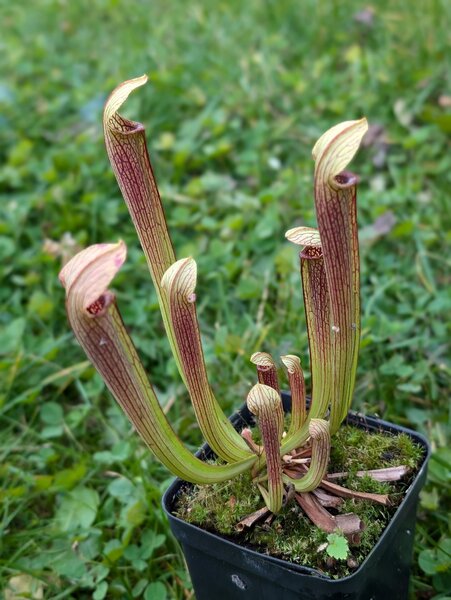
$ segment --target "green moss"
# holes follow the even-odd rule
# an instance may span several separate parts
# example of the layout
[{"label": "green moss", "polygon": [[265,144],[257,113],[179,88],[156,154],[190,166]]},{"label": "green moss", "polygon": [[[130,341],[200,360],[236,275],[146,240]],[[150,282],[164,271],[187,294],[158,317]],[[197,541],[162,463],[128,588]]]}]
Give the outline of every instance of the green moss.
[{"label": "green moss", "polygon": [[[229,482],[207,486],[191,486],[179,498],[176,513],[180,518],[208,530],[219,533],[241,544],[289,561],[320,570],[330,576],[335,578],[347,576],[364,560],[379,538],[394,513],[414,475],[422,458],[422,449],[405,434],[393,435],[382,433],[372,433],[350,426],[343,426],[334,437],[329,472],[348,472],[349,476],[339,483],[354,490],[390,495],[392,503],[389,508],[366,501],[351,499],[345,500],[339,512],[343,514],[350,512],[357,514],[366,525],[359,544],[350,546],[350,554],[347,560],[337,561],[328,557],[325,549],[317,550],[327,541],[327,534],[313,525],[295,502],[291,502],[279,513],[270,526],[260,522],[250,531],[239,533],[235,529],[238,522],[251,513],[263,507],[264,503],[257,489],[252,482],[250,473],[246,473]],[[356,471],[406,465],[413,471],[401,481],[388,483],[376,481],[370,477],[356,477]]]}]

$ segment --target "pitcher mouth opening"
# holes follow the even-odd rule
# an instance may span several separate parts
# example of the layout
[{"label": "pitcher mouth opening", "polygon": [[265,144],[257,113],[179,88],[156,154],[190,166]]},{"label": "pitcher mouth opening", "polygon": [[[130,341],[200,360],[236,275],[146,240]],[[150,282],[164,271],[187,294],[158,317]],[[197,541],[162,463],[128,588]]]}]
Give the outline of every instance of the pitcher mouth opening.
[{"label": "pitcher mouth opening", "polygon": [[319,259],[323,257],[323,253],[321,247],[309,246],[305,246],[303,250],[300,252],[300,256],[302,259],[306,259],[310,260]]},{"label": "pitcher mouth opening", "polygon": [[346,188],[357,185],[359,179],[357,175],[350,171],[345,171],[341,172],[334,176],[334,183],[340,188]]}]

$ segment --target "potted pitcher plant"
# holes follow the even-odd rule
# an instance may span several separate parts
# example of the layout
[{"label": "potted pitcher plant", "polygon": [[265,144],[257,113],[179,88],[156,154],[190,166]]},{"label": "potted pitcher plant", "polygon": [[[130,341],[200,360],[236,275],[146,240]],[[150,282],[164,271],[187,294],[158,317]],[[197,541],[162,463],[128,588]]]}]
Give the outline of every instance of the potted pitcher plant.
[{"label": "potted pitcher plant", "polygon": [[[188,450],[168,422],[141,363],[109,285],[127,257],[125,243],[96,244],[81,251],[64,266],[59,277],[65,289],[68,318],[76,338],[150,451],[178,478],[162,499],[173,531],[182,544],[198,600],[252,598],[266,599],[343,598],[368,600],[406,598],[418,493],[425,478],[429,449],[426,440],[415,433],[370,417],[364,418],[351,412],[360,340],[360,274],[356,200],[357,176],[347,170],[368,128],[365,119],[342,122],[325,132],[313,147],[315,204],[318,228],[298,227],[288,230],[286,238],[300,247],[300,268],[309,344],[311,386],[308,399],[300,358],[293,354],[281,356],[291,394],[281,393],[276,360],[266,352],[255,352],[250,358],[256,366],[258,382],[249,391],[245,406],[229,421],[211,388],[205,364],[196,309],[197,266],[192,256],[177,260],[167,227],[165,215],[147,151],[144,126],[125,118],[118,111],[131,92],[146,83],[146,76],[123,82],[109,95],[104,112],[104,134],[109,159],[139,237],[155,287],[167,336],[179,371],[188,391],[206,446],[195,456]],[[358,544],[366,525],[357,514],[349,510],[349,502],[359,501],[386,507],[391,503],[390,495],[359,490],[337,484],[337,474],[330,474],[331,456],[337,443],[342,454],[347,452],[340,430],[344,422],[366,435],[378,435],[393,440],[402,434],[417,451],[416,465],[384,467],[354,472],[355,476],[381,482],[401,480],[409,472],[408,482],[379,540],[360,564],[348,566],[352,571],[343,576],[298,561],[268,555],[263,545],[240,544],[239,536],[222,536],[182,517],[178,508],[181,497],[207,485],[213,494],[219,485],[245,478],[259,507],[237,522],[236,532],[256,528],[274,531],[277,515],[287,511],[309,521],[328,538],[322,549],[332,561],[346,560],[350,546]],[[345,548],[344,559],[334,546]]]}]

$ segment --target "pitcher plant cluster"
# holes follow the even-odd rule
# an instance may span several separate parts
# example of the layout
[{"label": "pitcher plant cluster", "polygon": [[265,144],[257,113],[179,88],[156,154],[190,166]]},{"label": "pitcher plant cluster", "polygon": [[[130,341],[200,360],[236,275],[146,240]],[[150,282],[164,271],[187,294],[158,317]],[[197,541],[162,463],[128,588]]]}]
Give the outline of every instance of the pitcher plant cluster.
[{"label": "pitcher plant cluster", "polygon": [[367,129],[366,119],[339,123],[322,135],[313,148],[315,204],[318,228],[297,227],[286,232],[287,239],[300,247],[300,267],[309,343],[311,374],[310,404],[307,410],[305,384],[300,358],[294,354],[280,357],[287,373],[292,399],[291,420],[286,430],[276,364],[270,354],[258,351],[250,358],[257,368],[258,382],[249,392],[246,404],[255,417],[261,433],[261,446],[255,442],[249,429],[237,432],[222,410],[208,380],[196,310],[197,265],[192,257],[176,259],[159,193],[149,158],[143,125],[124,118],[118,111],[131,92],[147,82],[145,76],[121,83],[106,101],[103,123],[107,152],[142,246],[156,291],[165,328],[178,369],[189,394],[200,429],[208,444],[221,460],[216,464],[205,463],[191,453],[175,433],[160,405],[123,320],[110,284],[127,257],[124,242],[92,245],[74,256],[61,270],[60,279],[65,288],[68,319],[78,341],[145,443],[159,460],[176,476],[195,484],[209,484],[227,480],[249,470],[263,497],[268,510],[277,513],[287,498],[287,491],[303,494],[316,489],[326,477],[332,436],[348,413],[353,394],[360,336],[359,261],[356,208],[357,177],[346,169],[356,152]]}]

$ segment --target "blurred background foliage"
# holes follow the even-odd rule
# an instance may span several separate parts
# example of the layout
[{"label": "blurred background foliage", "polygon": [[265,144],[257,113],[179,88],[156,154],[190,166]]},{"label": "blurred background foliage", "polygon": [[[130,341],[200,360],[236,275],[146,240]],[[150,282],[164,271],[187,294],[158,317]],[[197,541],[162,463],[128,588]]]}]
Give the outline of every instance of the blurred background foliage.
[{"label": "blurred background foliage", "polygon": [[284,230],[299,224],[314,225],[311,148],[320,133],[337,122],[366,115],[372,127],[352,168],[361,175],[359,198],[363,279],[363,333],[355,408],[423,431],[434,445],[428,483],[421,498],[412,581],[412,598],[449,599],[450,536],[448,515],[450,450],[445,447],[449,412],[449,258],[451,92],[449,39],[451,3],[446,0],[375,0],[369,5],[356,1],[182,0],[47,0],[6,2],[0,1],[0,196],[0,351],[1,489],[0,587],[8,600],[27,592],[31,598],[142,598],[156,600],[193,597],[182,559],[158,505],[170,476],[143,447],[77,346],[66,322],[63,291],[56,278],[62,261],[86,244],[123,238],[130,248],[127,263],[115,282],[119,303],[167,413],[182,437],[195,449],[201,440],[164,336],[155,297],[137,239],[112,174],[102,142],[101,113],[106,96],[121,80],[147,73],[151,82],[129,99],[124,113],[146,125],[151,153],[178,256],[194,255],[199,267],[198,304],[207,361],[217,396],[228,413],[242,403],[255,378],[248,356],[256,350],[299,353],[307,365],[307,343],[295,249],[284,241]]}]

